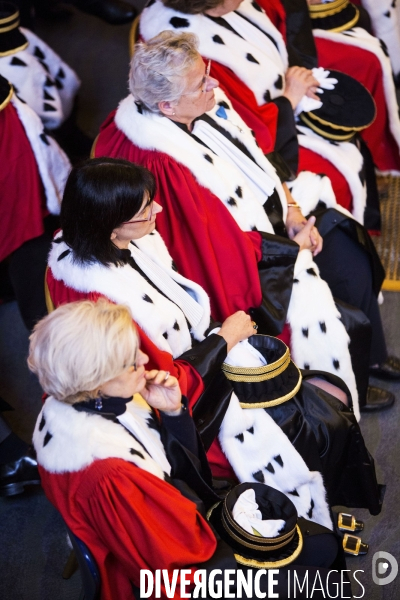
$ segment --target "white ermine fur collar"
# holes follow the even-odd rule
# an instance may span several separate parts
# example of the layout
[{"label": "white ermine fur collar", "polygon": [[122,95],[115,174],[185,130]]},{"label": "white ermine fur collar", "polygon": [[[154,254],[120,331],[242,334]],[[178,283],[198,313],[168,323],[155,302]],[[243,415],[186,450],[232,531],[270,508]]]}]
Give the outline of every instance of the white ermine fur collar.
[{"label": "white ermine fur collar", "polygon": [[332,523],[327,503],[325,490],[321,474],[317,471],[311,472],[300,455],[280,428],[264,409],[242,409],[236,396],[233,392],[229,406],[220,429],[219,438],[222,448],[234,470],[240,482],[262,482],[284,493],[295,505],[299,515],[332,529]]},{"label": "white ermine fur collar", "polygon": [[37,114],[26,104],[22,102],[13,94],[11,101],[23,126],[35,157],[39,172],[44,188],[46,199],[46,204],[50,213],[55,214],[59,214],[62,197],[66,181],[70,171],[71,167],[69,160],[66,155],[53,138],[45,133],[43,124]]},{"label": "white ermine fur collar", "polygon": [[[257,10],[250,0],[244,0],[236,11],[224,17],[239,35],[218,24],[203,14],[194,15],[181,13],[164,6],[161,0],[158,0],[142,12],[140,22],[140,32],[144,40],[148,40],[165,30],[172,30],[177,33],[188,32],[196,34],[199,39],[199,52],[203,56],[216,61],[232,69],[254,93],[260,105],[281,95],[285,84],[285,73],[288,66],[286,47],[283,38],[262,9]],[[266,32],[276,43],[270,42],[262,31]],[[246,19],[250,20],[256,27],[252,26]]]},{"label": "white ermine fur collar", "polygon": [[[380,41],[361,28],[356,27],[350,30],[340,33],[331,32],[320,29],[313,30],[313,34],[317,37],[339,43],[357,47],[373,53],[379,60],[381,65],[383,78],[383,85],[388,113],[389,128],[400,150],[400,122],[397,99],[390,61],[382,49]],[[395,175],[399,175],[399,171],[390,172]],[[378,2],[377,5],[382,6]]]},{"label": "white ermine fur collar", "polygon": [[[147,111],[141,114],[131,94],[121,102],[115,116],[115,123],[131,142],[141,148],[163,152],[190,169],[199,184],[209,189],[223,202],[243,231],[249,231],[255,228],[273,233],[273,229],[262,206],[249,188],[239,169],[203,146],[167,118]],[[222,102],[229,113],[229,120],[213,116],[219,107],[218,103],[208,114],[217,121],[218,125],[226,130],[257,154],[256,161],[261,166],[266,160],[262,152],[257,146],[249,129],[233,109],[230,102],[224,93],[218,89],[215,94],[217,102]]]},{"label": "white ermine fur collar", "polygon": [[[48,264],[56,280],[62,280],[68,287],[84,293],[97,292],[116,303],[127,304],[131,311],[133,318],[159,349],[169,352],[175,358],[191,348],[191,337],[183,311],[151,285],[134,269],[128,264],[117,267],[113,265],[106,267],[98,263],[85,265],[74,262],[72,251],[59,260],[60,256],[69,249],[65,242],[54,243],[50,252]],[[203,309],[203,314],[200,323],[190,331],[199,342],[204,338],[204,333],[210,323],[210,306],[208,296],[200,286],[182,276],[172,269],[170,256],[161,237],[157,232],[147,235],[145,240],[138,240],[137,246],[162,267],[167,275],[177,283],[190,291]],[[62,237],[60,232],[57,237]]]},{"label": "white ermine fur collar", "polygon": [[[160,478],[164,478],[163,471],[159,466],[135,439],[126,430],[123,426],[106,419],[102,416],[78,411],[71,406],[49,397],[46,401],[37,421],[33,436],[33,442],[37,455],[38,463],[48,471],[54,473],[76,472],[86,468],[96,460],[111,458],[120,458],[132,463]],[[127,405],[134,416],[145,423],[150,414],[150,409],[146,412],[142,407],[138,408],[129,404],[135,405],[133,401]],[[154,436],[159,434],[148,427],[149,435]]]}]

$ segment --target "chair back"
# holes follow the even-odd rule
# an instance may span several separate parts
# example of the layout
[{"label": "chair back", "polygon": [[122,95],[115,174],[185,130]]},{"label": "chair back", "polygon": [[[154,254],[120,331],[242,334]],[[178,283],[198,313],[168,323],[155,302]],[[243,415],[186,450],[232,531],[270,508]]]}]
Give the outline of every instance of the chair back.
[{"label": "chair back", "polygon": [[68,534],[78,562],[83,586],[84,600],[99,600],[100,594],[101,583],[99,570],[95,560],[91,552],[85,543],[81,540],[67,527]]}]

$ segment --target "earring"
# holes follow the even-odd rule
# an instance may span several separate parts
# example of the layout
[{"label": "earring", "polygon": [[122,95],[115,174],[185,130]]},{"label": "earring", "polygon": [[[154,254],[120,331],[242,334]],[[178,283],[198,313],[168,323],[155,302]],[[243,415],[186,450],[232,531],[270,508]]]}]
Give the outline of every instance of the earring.
[{"label": "earring", "polygon": [[174,117],[176,114],[175,110],[172,114]]}]

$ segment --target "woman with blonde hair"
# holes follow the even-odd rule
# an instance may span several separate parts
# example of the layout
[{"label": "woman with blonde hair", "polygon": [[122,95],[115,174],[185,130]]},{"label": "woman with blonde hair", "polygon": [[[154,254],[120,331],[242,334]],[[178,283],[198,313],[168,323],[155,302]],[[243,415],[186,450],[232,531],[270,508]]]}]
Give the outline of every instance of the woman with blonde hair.
[{"label": "woman with blonde hair", "polygon": [[[205,518],[206,511],[221,500],[227,490],[219,495],[214,491],[207,462],[177,380],[166,371],[146,370],[149,357],[140,350],[137,334],[127,307],[101,300],[76,302],[61,306],[37,324],[32,335],[28,363],[49,396],[38,418],[33,438],[43,486],[47,497],[60,512],[69,528],[91,549],[100,571],[102,600],[132,600],[140,595],[141,573],[144,569],[153,576],[158,568],[164,570],[158,598],[183,596],[182,577],[192,590],[198,568],[208,575],[211,569],[240,569],[230,547],[215,535]],[[312,529],[304,536],[298,526],[283,536],[283,544],[275,543],[277,549],[287,546],[281,565],[290,565],[303,578],[318,568],[323,578],[327,576],[329,567],[344,567],[334,534],[327,528],[305,521],[304,526]],[[290,521],[295,527],[297,518],[293,504],[284,496],[268,488],[274,496],[278,494],[282,507],[290,507]],[[283,590],[287,589],[288,570],[282,569],[279,578]],[[166,576],[173,590],[168,592]]]}]

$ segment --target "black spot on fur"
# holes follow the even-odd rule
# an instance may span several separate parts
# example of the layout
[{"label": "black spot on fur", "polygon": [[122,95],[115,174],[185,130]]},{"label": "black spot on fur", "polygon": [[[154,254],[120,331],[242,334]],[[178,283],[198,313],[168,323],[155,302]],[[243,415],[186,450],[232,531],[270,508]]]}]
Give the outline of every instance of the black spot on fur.
[{"label": "black spot on fur", "polygon": [[42,51],[38,46],[35,46],[34,52],[34,56],[35,56],[41,60],[43,60],[45,59],[45,55]]},{"label": "black spot on fur", "polygon": [[328,140],[331,145],[339,146],[339,142],[337,142],[333,140]]},{"label": "black spot on fur", "polygon": [[251,230],[254,231],[258,231],[258,229],[254,224],[252,227],[251,225]]},{"label": "black spot on fur", "polygon": [[63,251],[58,258],[57,261],[60,261],[67,256],[70,252],[70,250],[68,249],[64,251]]},{"label": "black spot on fur", "polygon": [[383,13],[385,17],[386,17],[390,18],[391,16],[391,15],[390,11],[385,11],[387,12]]},{"label": "black spot on fur", "polygon": [[230,107],[227,102],[223,101],[222,101],[218,102],[218,104],[219,106],[229,110],[230,108]]},{"label": "black spot on fur", "polygon": [[284,463],[280,455],[278,455],[274,457],[274,459],[282,468]]},{"label": "black spot on fur", "polygon": [[271,95],[269,91],[270,90],[268,90],[264,93],[263,98],[266,103],[269,103],[271,100]]},{"label": "black spot on fur", "polygon": [[64,88],[64,86],[62,82],[57,78],[55,80],[55,84],[57,88],[58,89],[60,90]]},{"label": "black spot on fur", "polygon": [[307,512],[307,514],[310,519],[312,518],[313,510],[313,509],[315,505],[313,500],[311,498],[310,508]]},{"label": "black spot on fur", "polygon": [[265,481],[264,475],[262,471],[260,470],[252,474],[253,478],[257,481],[261,483],[264,483]]},{"label": "black spot on fur", "polygon": [[237,206],[237,203],[235,199],[231,197],[227,201],[230,206]]},{"label": "black spot on fur", "polygon": [[259,62],[251,53],[247,53],[246,58],[249,62],[253,62],[254,63],[259,64]]},{"label": "black spot on fur", "polygon": [[293,283],[299,283],[299,280],[296,278],[294,278],[293,281]]},{"label": "black spot on fur", "polygon": [[254,1],[253,0],[252,5],[257,11],[262,12],[262,8]]},{"label": "black spot on fur", "polygon": [[290,495],[296,496],[298,497],[299,495],[296,489],[293,490],[288,492]]},{"label": "black spot on fur", "polygon": [[39,425],[39,431],[42,431],[46,423],[46,422],[43,414]]},{"label": "black spot on fur", "polygon": [[302,333],[304,337],[308,338],[309,331],[308,328],[302,328]]},{"label": "black spot on fur", "polygon": [[153,300],[146,294],[143,295],[143,300],[144,300],[149,303],[153,303]]},{"label": "black spot on fur", "polygon": [[189,23],[188,19],[175,16],[170,19],[170,23],[173,27],[178,29],[181,28],[185,28],[189,27],[190,23]]},{"label": "black spot on fur", "polygon": [[254,434],[254,427],[252,426],[248,429],[247,430],[248,432],[252,434]]},{"label": "black spot on fur", "polygon": [[394,8],[396,7],[396,0],[393,0],[391,4],[391,7]]},{"label": "black spot on fur", "polygon": [[274,86],[275,88],[280,90],[283,89],[283,78],[280,74],[275,82],[274,81]]},{"label": "black spot on fur", "polygon": [[47,137],[45,133],[41,133],[43,134],[39,134],[41,135],[39,136],[43,143],[47,144],[45,145],[50,145],[50,142],[49,142]]},{"label": "black spot on fur", "polygon": [[212,38],[212,40],[216,43],[220,44],[225,45],[225,43],[222,38],[218,35],[214,35]]},{"label": "black spot on fur", "polygon": [[50,112],[58,110],[53,106],[45,102],[43,105],[44,111],[46,112]]},{"label": "black spot on fur", "polygon": [[317,277],[317,274],[314,268],[309,268],[308,270],[307,268],[307,273],[315,277]]},{"label": "black spot on fur", "polygon": [[176,320],[173,326],[173,329],[177,331],[181,330],[180,329],[180,327],[177,321]]},{"label": "black spot on fur", "polygon": [[212,157],[208,154],[204,154],[204,158],[212,164],[213,164],[213,161]]},{"label": "black spot on fur", "polygon": [[323,333],[326,333],[327,330],[325,322],[319,322],[320,328]]},{"label": "black spot on fur", "polygon": [[272,474],[276,473],[275,472],[275,470],[272,464],[271,463],[267,463],[269,464],[266,467],[266,469]]},{"label": "black spot on fur", "polygon": [[44,91],[43,98],[46,100],[54,101],[56,99],[50,95],[45,89]]},{"label": "black spot on fur", "polygon": [[60,67],[56,76],[58,78],[62,78],[62,79],[66,77],[64,70]]},{"label": "black spot on fur", "polygon": [[340,368],[340,363],[338,359],[333,359],[333,365],[336,370],[339,370]]},{"label": "black spot on fur", "polygon": [[382,50],[387,57],[389,57],[389,52],[386,44],[383,40],[379,39],[380,46]]},{"label": "black spot on fur", "polygon": [[135,103],[137,110],[139,114],[143,114],[143,110],[142,103],[138,101],[135,102]]},{"label": "black spot on fur", "polygon": [[365,182],[365,176],[364,169],[361,169],[358,173],[358,175],[362,185],[364,186]]},{"label": "black spot on fur", "polygon": [[238,186],[235,191],[236,195],[240,198],[242,198],[242,188],[239,186]]},{"label": "black spot on fur", "polygon": [[162,334],[165,339],[168,339],[168,334],[169,333],[165,332]]},{"label": "black spot on fur", "polygon": [[136,455],[143,459],[145,458],[143,454],[135,449],[131,447],[129,451],[131,455]]},{"label": "black spot on fur", "polygon": [[151,414],[147,417],[146,421],[148,428],[151,429],[158,431],[159,431],[158,423],[157,422],[153,414]]},{"label": "black spot on fur", "polygon": [[305,363],[304,366],[304,370],[308,370],[310,369],[310,365],[307,363]]},{"label": "black spot on fur", "polygon": [[234,437],[239,440],[242,444],[244,441],[244,434],[242,433],[239,434]]},{"label": "black spot on fur", "polygon": [[54,81],[48,76],[47,75],[46,80],[44,85],[47,87],[51,87],[55,85]]},{"label": "black spot on fur", "polygon": [[14,56],[10,62],[11,65],[15,66],[19,66],[26,67],[27,65],[27,63],[26,63],[17,57]]},{"label": "black spot on fur", "polygon": [[48,66],[44,61],[40,61],[41,64],[45,70],[49,73],[50,73],[50,70]]},{"label": "black spot on fur", "polygon": [[52,435],[50,432],[47,432],[44,438],[43,444],[43,448],[44,447],[49,443],[53,436]]}]

